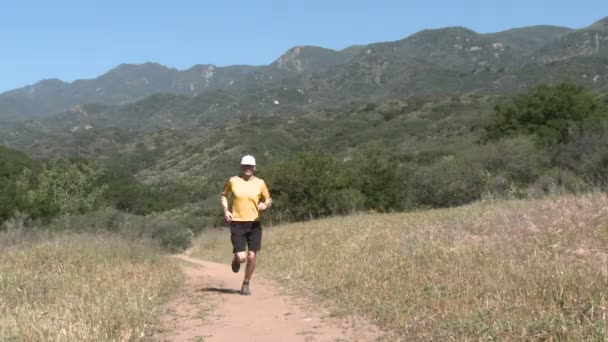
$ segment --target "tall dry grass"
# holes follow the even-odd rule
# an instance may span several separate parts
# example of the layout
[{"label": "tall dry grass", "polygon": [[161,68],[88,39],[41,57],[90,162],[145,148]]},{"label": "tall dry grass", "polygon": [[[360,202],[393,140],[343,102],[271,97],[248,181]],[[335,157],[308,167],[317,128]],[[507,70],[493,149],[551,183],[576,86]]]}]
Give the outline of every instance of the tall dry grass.
[{"label": "tall dry grass", "polygon": [[111,235],[76,234],[62,233],[50,234],[19,231],[0,232],[0,341],[129,341],[146,339],[152,331],[152,326],[162,304],[181,280],[179,270],[161,254],[160,250],[144,243],[130,241]]},{"label": "tall dry grass", "polygon": [[[529,200],[479,203],[459,208],[423,211],[401,214],[365,214],[276,227],[265,231],[264,249],[260,261],[262,271],[284,281],[295,288],[304,287],[327,299],[335,313],[361,313],[400,334],[404,340],[464,341],[479,340],[587,341],[608,339],[608,197],[605,193],[580,196],[566,196],[542,200]],[[230,249],[227,233],[202,234],[196,242],[194,254],[205,258],[228,260]]]}]

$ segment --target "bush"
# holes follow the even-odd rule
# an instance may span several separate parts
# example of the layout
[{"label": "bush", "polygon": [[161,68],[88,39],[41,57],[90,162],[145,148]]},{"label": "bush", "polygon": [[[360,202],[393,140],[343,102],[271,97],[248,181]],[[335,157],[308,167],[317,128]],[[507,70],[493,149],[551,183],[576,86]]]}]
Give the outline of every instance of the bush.
[{"label": "bush", "polygon": [[53,231],[61,231],[84,232],[94,233],[99,232],[113,232],[131,240],[149,239],[154,241],[160,246],[170,252],[177,252],[182,251],[189,247],[194,236],[193,232],[189,227],[178,220],[171,220],[163,218],[157,218],[149,216],[139,216],[119,211],[113,208],[104,208],[97,211],[79,215],[64,215],[53,220],[45,229]]},{"label": "bush", "polygon": [[351,214],[363,210],[365,206],[366,197],[357,189],[349,188],[338,190],[330,194],[328,200],[329,207],[332,214],[343,215]]},{"label": "bush", "polygon": [[163,221],[157,221],[150,225],[149,230],[150,237],[159,242],[161,246],[172,252],[178,252],[184,250],[190,246],[194,237],[194,232],[178,222],[165,220]]},{"label": "bush", "polygon": [[570,143],[557,145],[552,148],[551,155],[554,166],[571,172],[577,175],[593,186],[603,189],[608,189],[608,122],[605,122],[601,131],[597,133],[586,134]]},{"label": "bush", "polygon": [[100,179],[104,171],[94,162],[74,162],[63,159],[43,163],[42,168],[38,174],[34,175],[29,169],[25,169],[16,181],[16,196],[15,200],[20,210],[35,218],[49,219],[58,215],[86,213],[97,209],[104,203],[104,196],[107,186],[100,183]]},{"label": "bush", "polygon": [[335,160],[330,154],[318,151],[302,153],[291,159],[281,161],[271,165],[265,173],[274,201],[274,207],[267,215],[272,221],[299,221],[334,215],[341,215],[365,209],[384,212],[402,210],[406,207],[407,194],[405,190],[409,176],[398,164],[399,158],[389,153],[381,145],[373,144],[365,147],[353,156],[350,161],[342,162]]},{"label": "bush", "polygon": [[119,165],[110,164],[116,168],[108,170],[102,179],[103,183],[108,185],[105,197],[108,204],[114,206],[118,209],[132,213],[142,215],[170,210],[184,205],[196,199],[202,197],[201,192],[207,191],[204,187],[199,184],[185,184],[174,182],[165,182],[153,185],[141,183],[130,171]]},{"label": "bush", "polygon": [[268,182],[274,202],[274,207],[269,216],[275,219],[280,215],[282,219],[295,220],[307,220],[334,214],[332,207],[336,202],[333,193],[340,190],[341,169],[331,155],[323,152],[316,151],[302,154],[292,159],[282,161],[270,166],[266,173]]},{"label": "bush", "polygon": [[584,180],[570,171],[557,168],[552,168],[538,178],[527,190],[528,196],[532,198],[541,198],[548,195],[561,195],[571,193],[580,193],[591,189],[590,188],[589,184]]},{"label": "bush", "polygon": [[482,164],[478,161],[474,161],[461,158],[456,158],[452,156],[444,159],[432,165],[418,169],[414,175],[413,186],[410,190],[413,202],[418,206],[431,207],[449,207],[456,206],[471,202],[480,199],[484,188],[484,172]]},{"label": "bush", "polygon": [[582,87],[571,83],[565,82],[555,86],[541,85],[532,89],[527,92],[516,95],[509,103],[496,105],[495,109],[496,115],[494,121],[486,127],[484,141],[494,141],[507,136],[524,135],[534,135],[539,145],[551,145],[561,143],[566,143],[598,126],[600,122],[608,117],[608,108],[604,103]]},{"label": "bush", "polygon": [[418,169],[415,174],[414,179],[410,184],[411,201],[418,206],[443,207],[457,206],[481,199],[484,196],[497,197],[518,198],[526,196],[525,189],[539,178],[544,172],[550,168],[550,161],[544,150],[537,148],[529,137],[515,137],[465,150],[451,156],[446,156],[436,162]]},{"label": "bush", "polygon": [[345,167],[350,177],[348,186],[359,189],[361,194],[364,199],[364,206],[366,209],[384,212],[399,210],[405,209],[407,195],[405,190],[409,179],[409,174],[407,174],[399,167],[398,158],[394,155],[390,153],[382,146],[378,144],[372,144],[365,147],[358,153],[354,157]]},{"label": "bush", "polygon": [[0,222],[9,219],[16,211],[23,210],[17,200],[17,190],[16,188],[17,180],[25,170],[35,170],[39,167],[38,162],[31,159],[24,153],[1,146],[0,147]]}]

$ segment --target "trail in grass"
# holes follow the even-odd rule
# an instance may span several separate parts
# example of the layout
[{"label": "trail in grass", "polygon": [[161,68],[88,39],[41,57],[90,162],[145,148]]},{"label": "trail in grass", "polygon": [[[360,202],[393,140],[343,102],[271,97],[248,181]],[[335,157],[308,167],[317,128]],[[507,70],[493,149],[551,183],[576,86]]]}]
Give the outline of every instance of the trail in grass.
[{"label": "trail in grass", "polygon": [[175,257],[180,260],[180,266],[185,276],[185,285],[172,301],[168,305],[161,319],[157,337],[162,341],[262,341],[266,342],[279,341],[371,341],[384,340],[383,333],[373,325],[361,318],[353,317],[339,319],[330,315],[327,311],[316,307],[310,299],[289,294],[268,280],[262,278],[256,273],[251,284],[253,296],[243,296],[239,294],[243,270],[237,274],[232,273],[229,265],[217,264],[181,255]]}]

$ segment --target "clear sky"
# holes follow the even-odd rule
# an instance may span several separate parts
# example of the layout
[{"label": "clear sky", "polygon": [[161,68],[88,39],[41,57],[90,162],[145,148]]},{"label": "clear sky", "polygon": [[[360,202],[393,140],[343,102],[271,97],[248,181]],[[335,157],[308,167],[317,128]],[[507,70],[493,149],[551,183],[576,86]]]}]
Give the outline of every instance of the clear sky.
[{"label": "clear sky", "polygon": [[116,0],[90,1],[84,0],[10,1],[0,2],[0,92],[30,84],[44,78],[59,78],[66,81],[84,78],[93,78],[121,63],[140,63],[151,61],[184,70],[195,64],[214,64],[218,65],[245,64],[258,65],[270,63],[289,48],[298,45],[314,45],[337,49],[341,49],[351,45],[401,39],[422,29],[450,26],[464,26],[481,33],[494,32],[515,27],[543,24],[582,28],[608,15],[608,0],[512,0],[504,1],[438,0],[417,1],[393,0],[301,0],[297,1],[243,0],[194,1]]}]

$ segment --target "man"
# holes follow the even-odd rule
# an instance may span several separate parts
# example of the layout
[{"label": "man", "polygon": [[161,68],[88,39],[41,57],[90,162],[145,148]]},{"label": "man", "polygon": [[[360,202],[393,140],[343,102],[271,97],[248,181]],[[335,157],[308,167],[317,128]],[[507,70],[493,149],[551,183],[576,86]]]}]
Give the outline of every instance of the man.
[{"label": "man", "polygon": [[[232,263],[232,271],[237,273],[242,263],[247,262],[244,279],[241,290],[241,295],[251,295],[250,281],[255,268],[257,254],[261,250],[262,230],[260,219],[260,213],[269,208],[272,202],[266,183],[262,179],[255,177],[256,164],[255,157],[246,154],[241,161],[241,172],[239,176],[231,177],[225,185],[221,198],[225,219],[231,224],[231,238],[234,256]],[[232,208],[229,210],[228,199],[229,194],[232,198]]]}]

